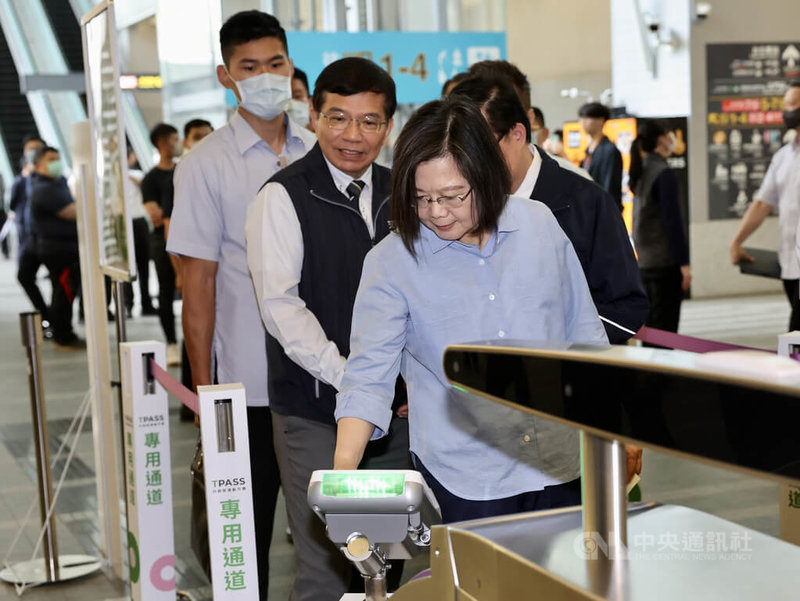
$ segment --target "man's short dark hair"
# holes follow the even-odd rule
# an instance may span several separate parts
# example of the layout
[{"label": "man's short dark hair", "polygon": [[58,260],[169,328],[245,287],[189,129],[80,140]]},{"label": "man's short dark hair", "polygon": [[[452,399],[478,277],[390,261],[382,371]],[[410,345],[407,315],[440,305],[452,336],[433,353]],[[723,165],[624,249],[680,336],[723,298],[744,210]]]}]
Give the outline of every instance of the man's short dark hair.
[{"label": "man's short dark hair", "polygon": [[545,121],[543,113],[539,107],[533,106],[531,108],[534,114],[534,120],[538,123],[539,127],[544,128],[545,126]]},{"label": "man's short dark hair", "polygon": [[531,108],[531,88],[527,77],[516,65],[504,60],[486,60],[472,64],[469,69],[469,73],[473,75],[490,76],[503,75],[510,79],[522,103],[524,109],[527,111]]},{"label": "man's short dark hair", "polygon": [[443,99],[432,101],[424,105],[411,116],[397,139],[393,156],[391,213],[394,226],[410,253],[415,256],[414,241],[419,237],[420,221],[414,202],[417,195],[416,172],[420,164],[437,158],[450,156],[472,189],[473,210],[476,217],[476,232],[493,231],[505,206],[510,185],[510,175],[503,155],[489,126],[474,102],[458,94],[451,94]]},{"label": "man's short dark hair", "polygon": [[316,80],[312,100],[314,108],[317,112],[321,111],[327,93],[331,93],[346,96],[367,92],[384,95],[384,115],[387,120],[393,117],[397,105],[395,83],[389,74],[381,67],[371,60],[359,57],[348,57],[336,61],[325,67]]},{"label": "man's short dark hair", "polygon": [[220,41],[221,53],[225,66],[229,68],[229,60],[234,51],[235,47],[257,39],[272,37],[278,39],[282,44],[288,56],[288,46],[285,32],[277,18],[267,13],[256,10],[237,12],[225,22],[220,30]]},{"label": "man's short dark hair", "polygon": [[606,106],[598,102],[589,102],[591,103],[586,103],[580,107],[578,113],[579,117],[596,118],[607,120],[611,117],[610,109]]},{"label": "man's short dark hair", "polygon": [[498,138],[502,138],[513,128],[516,123],[522,123],[526,131],[526,141],[531,142],[531,129],[527,114],[510,80],[503,75],[478,75],[470,77],[461,82],[452,90],[450,95],[459,95],[467,98],[477,105],[481,112],[485,114],[487,121]]},{"label": "man's short dark hair", "polygon": [[60,155],[59,149],[46,145],[36,150],[33,156],[33,164],[37,165],[46,154],[52,152]]},{"label": "man's short dark hair", "polygon": [[310,88],[307,75],[303,70],[295,66],[294,71],[293,79],[299,79],[304,85],[306,89],[307,95],[310,95]]},{"label": "man's short dark hair", "polygon": [[46,145],[46,143],[38,134],[34,133],[29,133],[23,138],[22,143],[23,147],[32,142],[39,142],[44,145]]},{"label": "man's short dark hair", "polygon": [[460,72],[455,75],[449,79],[443,84],[441,92],[442,97],[446,96],[448,88],[453,88],[457,85],[462,81],[471,76],[470,72]]},{"label": "man's short dark hair", "polygon": [[156,148],[158,148],[158,144],[162,139],[167,138],[173,134],[177,134],[178,130],[174,126],[164,123],[159,123],[150,131],[150,140],[152,145]]},{"label": "man's short dark hair", "polygon": [[213,127],[209,121],[202,119],[193,119],[189,121],[184,125],[183,132],[184,138],[188,138],[189,135],[192,129],[196,128],[209,127],[213,132]]}]

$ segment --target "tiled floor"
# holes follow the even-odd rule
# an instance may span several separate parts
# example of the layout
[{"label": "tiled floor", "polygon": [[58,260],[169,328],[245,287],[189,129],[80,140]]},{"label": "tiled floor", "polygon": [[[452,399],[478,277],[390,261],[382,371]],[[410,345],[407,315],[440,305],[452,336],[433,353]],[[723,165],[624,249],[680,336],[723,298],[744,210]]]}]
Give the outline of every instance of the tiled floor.
[{"label": "tiled floor", "polygon": [[[14,278],[15,264],[0,260],[0,380],[3,386],[0,403],[0,559],[4,558],[32,502],[36,502],[35,466],[32,447],[31,417],[24,351],[20,342],[18,314],[30,308]],[[644,498],[692,506],[771,534],[778,533],[777,487],[754,479],[647,451],[643,484]],[[686,302],[681,327],[683,333],[724,341],[775,349],[777,334],[783,331],[788,320],[788,305],[781,295]],[[57,503],[59,548],[61,553],[97,553],[96,507],[91,425],[87,420],[77,442],[74,459]],[[179,421],[177,401],[171,400],[170,424],[173,465],[173,490],[177,583],[199,601],[212,597],[208,585],[189,546],[190,481],[188,471],[197,434],[193,424]],[[56,452],[87,389],[88,376],[85,351],[61,351],[46,342],[42,352],[51,454]],[[105,571],[78,581],[30,589],[23,597],[32,601],[57,599],[90,601],[126,598],[125,586]],[[274,601],[287,598],[293,575],[293,547],[285,540],[286,520],[282,500],[277,512],[271,556],[272,575],[269,595]],[[23,529],[17,546],[8,559],[12,563],[29,558],[38,533],[38,506],[30,523]],[[128,322],[129,340],[162,339],[157,317],[136,317]],[[0,601],[17,597],[12,586],[0,582]],[[424,563],[424,559],[408,566],[407,573]],[[54,471],[54,480],[60,475],[60,468]]]}]

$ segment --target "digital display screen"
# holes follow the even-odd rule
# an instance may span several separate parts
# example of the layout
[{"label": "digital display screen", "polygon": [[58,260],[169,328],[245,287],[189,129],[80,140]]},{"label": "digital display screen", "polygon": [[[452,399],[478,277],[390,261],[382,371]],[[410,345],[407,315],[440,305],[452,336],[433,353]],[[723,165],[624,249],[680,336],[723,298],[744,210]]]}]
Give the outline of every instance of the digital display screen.
[{"label": "digital display screen", "polygon": [[361,474],[344,472],[342,473],[327,473],[323,475],[321,488],[323,496],[346,498],[382,498],[402,496],[405,486],[405,473],[387,473],[383,474],[367,473]]}]

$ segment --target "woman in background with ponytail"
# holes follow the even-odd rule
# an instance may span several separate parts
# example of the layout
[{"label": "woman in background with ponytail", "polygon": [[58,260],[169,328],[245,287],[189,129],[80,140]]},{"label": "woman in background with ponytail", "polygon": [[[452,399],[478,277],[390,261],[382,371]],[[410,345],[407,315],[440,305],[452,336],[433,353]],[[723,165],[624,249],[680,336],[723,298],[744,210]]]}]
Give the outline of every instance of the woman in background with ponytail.
[{"label": "woman in background with ponytail", "polygon": [[677,179],[665,160],[673,153],[674,137],[658,122],[651,120],[639,120],[638,135],[631,148],[631,158],[629,186],[634,195],[633,214],[633,237],[643,283],[650,302],[650,310],[644,325],[677,333],[683,293],[689,289],[691,282],[688,247],[679,205],[679,191]]}]

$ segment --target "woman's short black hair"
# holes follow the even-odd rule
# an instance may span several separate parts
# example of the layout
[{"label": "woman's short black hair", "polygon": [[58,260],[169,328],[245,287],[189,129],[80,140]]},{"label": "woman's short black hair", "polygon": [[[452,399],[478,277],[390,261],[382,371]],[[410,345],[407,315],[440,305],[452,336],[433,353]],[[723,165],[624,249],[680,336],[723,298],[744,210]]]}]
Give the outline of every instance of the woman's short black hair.
[{"label": "woman's short black hair", "polygon": [[411,254],[416,256],[413,245],[419,235],[420,221],[413,201],[417,195],[416,172],[419,164],[441,157],[450,156],[472,189],[473,208],[477,223],[474,232],[493,231],[505,206],[510,185],[510,175],[505,161],[495,137],[475,103],[461,96],[452,94],[443,99],[429,102],[412,115],[397,139],[393,156],[391,213],[394,227]]},{"label": "woman's short black hair", "polygon": [[256,10],[249,10],[235,13],[224,23],[220,30],[220,41],[221,53],[225,66],[229,67],[229,60],[234,51],[235,47],[258,39],[272,37],[277,38],[282,44],[288,56],[288,46],[285,31],[280,24],[279,20],[270,14]]},{"label": "woman's short black hair", "polygon": [[629,173],[629,186],[634,192],[642,176],[644,167],[642,153],[648,154],[653,153],[658,144],[660,137],[667,134],[669,131],[662,122],[652,119],[639,119],[637,122],[637,136],[631,145]]},{"label": "woman's short black hair", "polygon": [[526,111],[513,86],[513,82],[504,75],[475,75],[464,80],[451,90],[451,94],[464,96],[477,104],[497,136],[502,139],[517,123],[522,123],[526,131],[526,141],[531,142],[531,134],[530,123]]},{"label": "woman's short black hair", "polygon": [[381,67],[371,60],[359,57],[346,57],[332,63],[325,67],[316,80],[312,100],[315,111],[320,112],[325,101],[327,93],[331,93],[346,96],[367,92],[384,95],[384,116],[387,120],[393,117],[397,105],[395,84],[391,76]]}]

